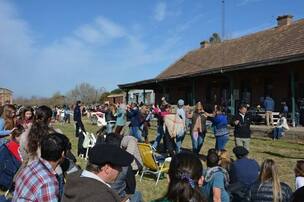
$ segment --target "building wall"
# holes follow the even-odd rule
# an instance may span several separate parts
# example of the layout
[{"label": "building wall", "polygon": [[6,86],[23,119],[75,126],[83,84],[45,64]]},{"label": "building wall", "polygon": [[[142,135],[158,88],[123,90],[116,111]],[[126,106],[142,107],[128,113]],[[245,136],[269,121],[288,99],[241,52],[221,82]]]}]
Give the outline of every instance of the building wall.
[{"label": "building wall", "polygon": [[9,90],[4,88],[0,88],[0,105],[3,105],[7,103],[12,104],[13,102],[12,92]]},{"label": "building wall", "polygon": [[[266,67],[262,67],[255,69],[245,70],[233,72],[228,72],[210,76],[204,76],[188,79],[178,79],[161,83],[161,87],[156,92],[156,100],[159,101],[161,97],[166,96],[169,103],[174,104],[176,103],[178,99],[184,99],[186,104],[192,104],[191,99],[187,98],[190,94],[192,97],[192,80],[195,84],[194,90],[195,98],[195,102],[200,101],[207,104],[213,104],[217,103],[221,104],[225,99],[229,106],[230,104],[230,95],[231,91],[230,86],[230,79],[233,79],[234,86],[233,93],[236,107],[242,102],[247,102],[252,106],[256,106],[261,104],[263,99],[267,94],[271,94],[276,103],[276,111],[281,110],[281,102],[285,101],[291,105],[291,70],[294,70],[296,82],[296,99],[298,100],[302,98],[304,101],[304,62],[298,62],[296,63],[279,65]],[[226,93],[226,98],[222,99],[224,92]]]},{"label": "building wall", "polygon": [[119,104],[124,102],[124,99],[123,98],[125,97],[121,96],[116,96],[118,97],[108,97],[107,100],[110,104]]},{"label": "building wall", "polygon": [[138,103],[138,104],[142,102],[149,105],[151,104],[155,104],[155,94],[153,90],[145,90],[145,99],[144,96],[144,91],[142,90],[130,90],[128,93],[128,104],[133,103],[131,102]]}]

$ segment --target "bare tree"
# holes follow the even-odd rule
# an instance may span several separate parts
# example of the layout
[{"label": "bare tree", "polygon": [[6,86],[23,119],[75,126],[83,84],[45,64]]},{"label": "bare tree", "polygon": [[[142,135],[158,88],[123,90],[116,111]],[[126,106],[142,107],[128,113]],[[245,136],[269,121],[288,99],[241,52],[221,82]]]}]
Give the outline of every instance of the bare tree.
[{"label": "bare tree", "polygon": [[69,104],[67,105],[73,104],[78,100],[80,100],[86,104],[93,104],[99,102],[100,102],[101,95],[105,93],[106,89],[103,87],[99,88],[95,88],[95,87],[87,83],[82,83],[78,85],[77,85],[72,89],[65,94],[66,95],[59,93],[61,92],[55,92],[51,97],[47,98],[45,98],[33,96],[30,98],[19,97],[15,99],[14,98],[14,103],[21,105],[37,106],[44,105],[54,106],[59,105],[61,106],[65,104]]},{"label": "bare tree", "polygon": [[76,85],[76,87],[68,92],[66,95],[66,99],[68,103],[74,103],[78,100],[80,100],[83,102],[87,104],[92,104],[98,102],[101,95],[103,93],[106,91],[105,88],[100,88],[98,89],[91,85],[87,83],[81,83],[80,85]]}]

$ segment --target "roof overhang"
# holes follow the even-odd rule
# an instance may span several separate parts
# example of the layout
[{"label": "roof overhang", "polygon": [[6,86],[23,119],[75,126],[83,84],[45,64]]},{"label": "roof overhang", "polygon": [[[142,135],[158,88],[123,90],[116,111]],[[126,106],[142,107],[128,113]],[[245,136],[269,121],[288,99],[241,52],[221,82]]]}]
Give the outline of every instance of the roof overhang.
[{"label": "roof overhang", "polygon": [[227,72],[231,72],[244,70],[249,69],[264,67],[277,65],[291,63],[295,62],[304,61],[304,54],[299,54],[297,55],[293,55],[284,57],[252,62],[233,65],[214,68],[207,69],[196,72],[193,72],[188,74],[184,74],[176,75],[170,77],[164,78],[157,78],[140,81],[135,82],[131,83],[117,85],[122,89],[151,89],[155,88],[156,84],[167,81],[177,79],[186,78],[190,78],[200,76],[217,74]]}]

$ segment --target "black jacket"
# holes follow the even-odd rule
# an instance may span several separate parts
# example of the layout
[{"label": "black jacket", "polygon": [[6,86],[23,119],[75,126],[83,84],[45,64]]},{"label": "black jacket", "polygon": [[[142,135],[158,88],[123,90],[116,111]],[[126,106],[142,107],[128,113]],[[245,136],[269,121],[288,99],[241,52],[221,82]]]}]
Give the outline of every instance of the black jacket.
[{"label": "black jacket", "polygon": [[[248,201],[253,202],[273,202],[273,197],[272,182],[270,181],[267,182],[261,185],[260,182],[256,182],[250,189],[248,196]],[[286,184],[285,183],[281,183],[281,187],[282,197],[281,202],[289,202],[292,196],[292,191],[290,187]]]},{"label": "black jacket", "polygon": [[86,177],[81,177],[81,175],[83,171],[81,170],[74,173],[72,173],[67,177],[67,181],[64,188],[64,194],[62,200],[62,202],[93,202],[97,201],[106,202],[120,202],[121,200],[117,193],[106,185],[98,180]]},{"label": "black jacket", "polygon": [[73,117],[74,121],[79,122],[81,122],[81,111],[80,106],[76,106],[74,109],[74,116]]},{"label": "black jacket", "polygon": [[235,127],[234,133],[235,137],[240,138],[250,138],[251,136],[251,132],[250,127],[251,119],[250,115],[246,114],[245,115],[244,120],[240,114],[239,114],[235,116],[235,120],[239,120],[239,122]]}]

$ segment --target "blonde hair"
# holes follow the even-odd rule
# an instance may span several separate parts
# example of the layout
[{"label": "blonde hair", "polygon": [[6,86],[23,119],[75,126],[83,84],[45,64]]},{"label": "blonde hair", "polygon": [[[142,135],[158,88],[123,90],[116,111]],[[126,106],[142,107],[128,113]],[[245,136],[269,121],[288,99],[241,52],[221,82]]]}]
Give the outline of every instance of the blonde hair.
[{"label": "blonde hair", "polygon": [[220,161],[219,160],[219,165],[227,170],[229,170],[229,168],[232,162],[231,161],[230,155],[228,151],[224,149],[224,150],[219,151],[218,153]]},{"label": "blonde hair", "polygon": [[114,104],[110,104],[109,109],[110,107],[110,111],[114,114],[113,115],[115,114],[117,109],[116,110],[116,106]]},{"label": "blonde hair", "polygon": [[3,108],[3,112],[2,116],[5,122],[4,129],[6,130],[10,130],[14,128],[16,123],[15,124],[16,120],[16,116],[11,114],[13,113],[12,112],[16,113],[16,109],[14,105],[9,104],[5,104]]},{"label": "blonde hair", "polygon": [[203,104],[202,106],[201,102],[197,102],[195,106],[195,111],[198,112],[201,110],[203,110]]},{"label": "blonde hair", "polygon": [[261,182],[260,186],[267,181],[269,181],[269,179],[272,183],[273,201],[274,202],[280,202],[282,199],[282,194],[280,180],[278,174],[278,170],[274,160],[270,159],[266,159],[263,163],[261,167],[260,177],[260,182]]}]

